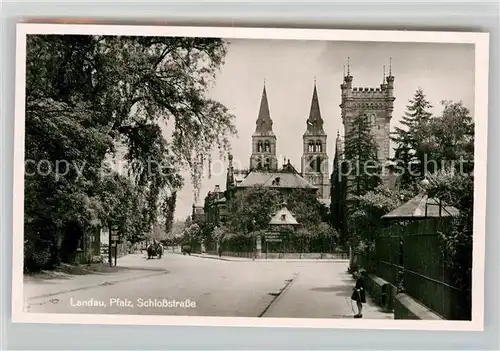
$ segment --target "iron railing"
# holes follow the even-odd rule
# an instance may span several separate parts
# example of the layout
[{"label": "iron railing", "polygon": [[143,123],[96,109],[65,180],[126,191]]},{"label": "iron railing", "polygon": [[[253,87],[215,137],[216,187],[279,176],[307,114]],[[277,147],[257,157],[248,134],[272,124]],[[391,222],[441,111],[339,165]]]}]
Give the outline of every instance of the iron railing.
[{"label": "iron railing", "polygon": [[431,218],[411,222],[403,225],[398,224],[389,228],[385,234],[378,237],[376,241],[375,266],[377,275],[397,287],[398,292],[404,292],[446,319],[455,320],[471,320],[471,299],[470,291],[466,291],[454,286],[451,272],[447,267],[445,253],[440,234],[452,230],[452,218]]}]

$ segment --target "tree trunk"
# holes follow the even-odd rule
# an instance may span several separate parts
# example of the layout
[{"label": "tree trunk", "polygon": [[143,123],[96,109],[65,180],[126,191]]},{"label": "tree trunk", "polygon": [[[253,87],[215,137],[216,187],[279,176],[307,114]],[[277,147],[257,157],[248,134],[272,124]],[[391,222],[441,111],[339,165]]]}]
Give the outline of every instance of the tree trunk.
[{"label": "tree trunk", "polygon": [[61,261],[65,263],[72,264],[75,262],[78,245],[80,240],[83,236],[83,229],[78,223],[74,222],[68,222],[64,230],[64,237],[61,244],[60,255]]}]

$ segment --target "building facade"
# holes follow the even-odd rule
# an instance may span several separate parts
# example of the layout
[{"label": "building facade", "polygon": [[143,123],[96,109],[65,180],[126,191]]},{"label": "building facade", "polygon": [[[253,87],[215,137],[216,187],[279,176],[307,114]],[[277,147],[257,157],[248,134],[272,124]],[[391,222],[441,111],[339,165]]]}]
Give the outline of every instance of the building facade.
[{"label": "building facade", "polygon": [[[218,185],[208,193],[203,206],[206,220],[216,225],[224,223],[228,199],[232,198],[240,190],[256,186],[261,186],[278,190],[285,195],[294,189],[305,189],[317,195],[318,199],[329,197],[327,156],[326,149],[326,134],[323,130],[323,122],[320,114],[316,86],[314,88],[310,115],[307,121],[308,127],[304,136],[303,144],[314,143],[314,149],[304,148],[303,160],[309,160],[308,165],[303,164],[302,172],[298,172],[288,159],[279,167],[276,151],[277,147],[277,137],[274,133],[266,87],[264,86],[262,93],[255,131],[252,136],[252,152],[250,156],[249,170],[234,169],[233,162],[233,156],[229,153],[226,180],[226,188],[223,192]],[[314,164],[312,168],[308,167],[314,162],[318,162],[319,167]]]},{"label": "building facade", "polygon": [[350,68],[348,64],[347,75],[344,76],[343,82],[340,86],[341,90],[341,116],[344,127],[344,136],[348,134],[352,127],[352,120],[356,117],[362,114],[369,118],[374,138],[377,145],[377,154],[379,162],[384,166],[389,159],[390,155],[390,122],[392,118],[395,97],[394,96],[394,78],[391,68],[389,68],[389,75],[385,77],[385,66],[384,69],[384,76],[382,84],[378,87],[353,87],[353,77],[350,73]]}]

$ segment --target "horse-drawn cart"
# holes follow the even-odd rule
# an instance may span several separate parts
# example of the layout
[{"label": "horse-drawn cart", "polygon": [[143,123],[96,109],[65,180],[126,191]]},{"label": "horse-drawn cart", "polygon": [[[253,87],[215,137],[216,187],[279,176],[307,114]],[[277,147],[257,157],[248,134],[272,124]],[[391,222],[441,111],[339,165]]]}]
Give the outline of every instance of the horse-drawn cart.
[{"label": "horse-drawn cart", "polygon": [[158,257],[160,260],[163,254],[163,247],[161,244],[157,243],[154,243],[156,244],[151,244],[147,247],[147,251],[148,259],[152,259],[154,257]]}]

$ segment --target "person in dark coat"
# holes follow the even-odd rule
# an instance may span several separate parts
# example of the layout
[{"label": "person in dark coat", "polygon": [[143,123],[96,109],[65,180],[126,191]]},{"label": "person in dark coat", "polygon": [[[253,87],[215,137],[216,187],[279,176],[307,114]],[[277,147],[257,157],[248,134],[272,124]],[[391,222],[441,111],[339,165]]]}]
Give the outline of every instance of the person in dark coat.
[{"label": "person in dark coat", "polygon": [[358,314],[355,315],[354,318],[362,318],[363,303],[366,303],[366,286],[365,288],[366,271],[362,269],[355,274],[357,278],[355,287],[353,288],[353,292],[351,296],[352,300],[356,301],[357,306],[358,310]]}]

